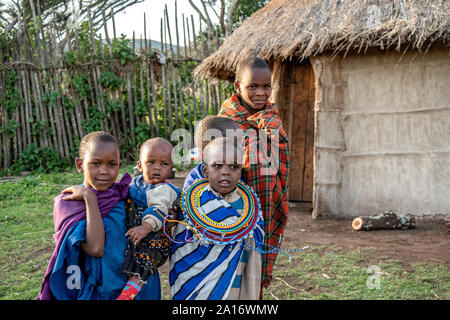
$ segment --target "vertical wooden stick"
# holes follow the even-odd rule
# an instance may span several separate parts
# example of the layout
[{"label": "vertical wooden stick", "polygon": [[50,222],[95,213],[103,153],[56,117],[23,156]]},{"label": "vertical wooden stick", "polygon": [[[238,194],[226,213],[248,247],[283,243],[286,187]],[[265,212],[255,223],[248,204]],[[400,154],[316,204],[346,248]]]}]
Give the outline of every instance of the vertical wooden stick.
[{"label": "vertical wooden stick", "polygon": [[[167,131],[168,133],[167,126],[167,117],[166,119],[167,107],[166,109],[167,103],[166,91],[165,87],[166,85],[165,76],[165,66],[164,63],[161,67],[162,86],[163,96],[163,119],[164,133],[164,137],[167,138]],[[161,22],[161,51],[164,55],[165,53],[164,46],[164,36],[163,38],[164,32],[164,22],[162,17]]]},{"label": "vertical wooden stick", "polygon": [[[158,114],[156,98],[157,93],[156,92],[154,82],[155,84],[154,73],[153,64],[153,60],[149,58],[150,76],[150,88],[152,99],[153,111],[155,130],[155,135],[159,137],[159,131]],[[151,56],[152,54],[152,41],[149,33],[149,52]],[[147,73],[147,81],[148,79],[148,72],[149,72],[148,68],[146,69]],[[149,98],[149,91],[148,91],[147,92]],[[149,116],[151,117],[151,115],[149,112]],[[147,85],[147,91],[148,90],[148,86]]]},{"label": "vertical wooden stick", "polygon": [[[167,5],[165,5],[165,13],[167,29],[166,28],[169,39],[169,43],[171,56],[171,64],[170,68],[172,72],[172,81],[170,78],[169,71],[167,75],[169,98],[170,96],[169,105],[169,111],[170,109],[169,115],[170,131],[172,132],[173,128],[172,123],[173,111],[175,115],[174,119],[175,121],[175,127],[179,126],[178,125],[178,109],[176,75],[176,71],[174,65],[174,60],[175,56],[174,54],[171,35],[169,19]],[[173,87],[173,91],[174,111],[172,108],[171,98],[172,94],[171,86]]]}]

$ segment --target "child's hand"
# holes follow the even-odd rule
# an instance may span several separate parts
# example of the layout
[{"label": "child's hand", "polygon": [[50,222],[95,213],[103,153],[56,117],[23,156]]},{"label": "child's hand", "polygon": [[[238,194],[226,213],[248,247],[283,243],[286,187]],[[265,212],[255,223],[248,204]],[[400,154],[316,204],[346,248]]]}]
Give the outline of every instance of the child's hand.
[{"label": "child's hand", "polygon": [[129,236],[130,240],[136,245],[151,232],[153,231],[153,229],[151,225],[145,222],[140,226],[138,226],[130,229],[126,232],[126,236]]},{"label": "child's hand", "polygon": [[[179,209],[177,205],[173,205],[173,207],[169,209],[167,217],[167,220],[176,220],[177,218],[177,213]],[[165,223],[166,229],[170,229],[174,227],[177,223],[178,222],[169,222],[169,221]]]},{"label": "child's hand", "polygon": [[61,191],[63,194],[68,193],[73,193],[70,195],[68,195],[64,197],[63,196],[63,200],[85,200],[87,196],[90,196],[95,195],[92,191],[79,185],[73,185]]}]

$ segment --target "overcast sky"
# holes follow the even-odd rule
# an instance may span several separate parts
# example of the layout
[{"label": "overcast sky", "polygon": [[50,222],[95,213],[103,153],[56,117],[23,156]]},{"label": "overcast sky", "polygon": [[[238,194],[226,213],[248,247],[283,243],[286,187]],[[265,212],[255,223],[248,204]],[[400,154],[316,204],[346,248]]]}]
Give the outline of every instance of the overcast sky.
[{"label": "overcast sky", "polygon": [[[175,0],[145,0],[144,2],[134,5],[115,15],[116,33],[119,37],[123,32],[128,38],[132,38],[134,29],[136,38],[136,39],[140,39],[141,33],[144,38],[144,13],[146,14],[147,28],[147,37],[160,42],[160,20],[163,16],[164,9],[164,5],[167,4],[169,16],[172,40],[175,45]],[[183,45],[182,13],[186,17],[194,16],[194,21],[196,30],[198,33],[198,16],[194,9],[190,6],[188,0],[177,0],[178,8],[178,24],[180,36],[180,44]],[[112,38],[113,32],[111,19],[108,23],[108,33]],[[194,3],[199,4],[198,0],[195,0]],[[102,36],[104,36],[103,29],[101,30]],[[214,21],[212,14],[211,17]]]}]

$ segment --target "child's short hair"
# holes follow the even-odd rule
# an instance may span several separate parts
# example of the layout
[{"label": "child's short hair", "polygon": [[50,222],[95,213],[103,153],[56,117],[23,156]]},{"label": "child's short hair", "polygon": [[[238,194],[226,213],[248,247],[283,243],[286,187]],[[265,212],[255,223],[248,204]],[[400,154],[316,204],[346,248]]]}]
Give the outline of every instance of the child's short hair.
[{"label": "child's short hair", "polygon": [[109,133],[102,131],[95,131],[86,135],[81,139],[79,147],[79,157],[80,159],[84,159],[85,155],[87,149],[91,143],[95,143],[99,141],[107,143],[114,143],[118,148],[119,146],[118,140],[115,137]]},{"label": "child's short hair", "polygon": [[223,153],[222,156],[225,155],[227,162],[229,161],[234,163],[241,164],[243,163],[244,151],[243,145],[238,141],[228,137],[218,137],[207,144],[205,148],[203,158],[203,162],[207,164],[211,164],[210,163],[211,156],[209,154],[211,149],[215,147],[222,147],[222,150],[220,151],[215,150],[214,156],[221,152]]},{"label": "child's short hair", "polygon": [[141,158],[143,150],[144,150],[146,146],[152,143],[160,143],[165,144],[171,148],[173,147],[171,143],[166,139],[161,137],[156,137],[148,139],[141,144],[139,152],[139,159]]},{"label": "child's short hair", "polygon": [[208,116],[199,122],[196,128],[194,136],[194,142],[196,147],[203,151],[207,144],[215,138],[219,138],[206,135],[208,129],[212,131],[214,129],[220,132],[222,137],[225,137],[227,133],[227,129],[237,130],[240,129],[239,125],[234,121],[231,118],[218,116]]},{"label": "child's short hair", "polygon": [[248,57],[239,61],[239,62],[236,68],[235,80],[237,81],[241,81],[242,74],[247,70],[250,69],[259,68],[264,69],[268,69],[270,73],[270,68],[268,64],[263,60],[257,57]]}]

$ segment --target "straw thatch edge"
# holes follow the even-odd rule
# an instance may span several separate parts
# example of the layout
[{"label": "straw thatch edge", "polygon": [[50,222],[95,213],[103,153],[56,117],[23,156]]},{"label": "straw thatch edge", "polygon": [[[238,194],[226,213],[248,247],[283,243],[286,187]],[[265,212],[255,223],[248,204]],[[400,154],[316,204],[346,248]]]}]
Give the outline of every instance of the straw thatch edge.
[{"label": "straw thatch edge", "polygon": [[267,61],[294,59],[304,59],[326,53],[332,55],[345,55],[350,51],[364,53],[369,48],[377,47],[383,50],[427,50],[434,42],[440,42],[446,46],[450,45],[450,0],[413,0],[397,1],[375,0],[358,1],[348,0],[274,0],[255,13],[230,35],[216,52],[204,60],[194,71],[194,76],[231,80],[234,76],[234,71],[239,60],[248,55],[255,55]]}]

